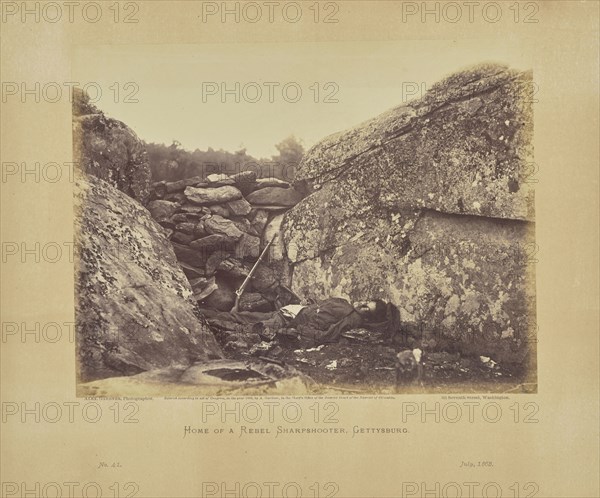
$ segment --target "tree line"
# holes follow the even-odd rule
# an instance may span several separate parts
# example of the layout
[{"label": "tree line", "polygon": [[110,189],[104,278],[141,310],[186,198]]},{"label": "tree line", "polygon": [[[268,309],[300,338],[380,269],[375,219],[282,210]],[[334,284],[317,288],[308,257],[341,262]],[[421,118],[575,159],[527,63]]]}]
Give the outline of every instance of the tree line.
[{"label": "tree line", "polygon": [[304,146],[295,136],[291,135],[274,146],[279,153],[268,159],[257,159],[248,154],[245,148],[239,150],[232,153],[222,149],[216,150],[210,147],[205,151],[198,149],[191,151],[184,149],[180,143],[175,140],[169,145],[153,143],[146,143],[146,148],[153,181],[176,181],[196,176],[204,177],[212,173],[231,175],[247,170],[255,171],[259,178],[273,177],[290,182],[294,179],[295,169],[304,155]]}]

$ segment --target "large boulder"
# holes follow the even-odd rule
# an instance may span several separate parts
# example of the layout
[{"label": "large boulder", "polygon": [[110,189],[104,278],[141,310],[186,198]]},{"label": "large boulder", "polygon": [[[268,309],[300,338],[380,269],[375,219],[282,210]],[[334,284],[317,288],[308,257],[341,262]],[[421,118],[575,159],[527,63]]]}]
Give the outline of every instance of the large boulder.
[{"label": "large boulder", "polygon": [[151,217],[150,213],[138,203],[101,180],[91,176],[86,179],[78,179],[75,185],[76,214],[75,221],[76,245],[76,295],[75,304],[77,349],[80,380],[85,381],[121,375],[132,375],[148,370],[179,365],[187,366],[196,361],[223,356],[206,322],[195,307],[190,286],[178,264],[172,246],[164,235],[164,231]]},{"label": "large boulder", "polygon": [[331,181],[350,189],[347,194],[353,197],[358,189],[366,193],[382,209],[392,210],[426,208],[442,212],[512,219],[534,220],[533,190],[529,188],[533,169],[532,73],[512,70],[499,65],[482,65],[453,75],[433,86],[422,98],[391,110],[351,130],[328,137],[308,151],[296,173],[296,182],[309,185],[310,190],[317,190]]},{"label": "large boulder", "polygon": [[300,295],[320,299],[339,295],[356,301],[374,297],[392,301],[399,307],[403,329],[434,342],[452,341],[460,351],[491,356],[496,360],[521,361],[528,351],[528,334],[534,321],[534,279],[528,260],[533,248],[533,192],[528,182],[532,167],[532,73],[511,70],[503,66],[487,65],[457,73],[437,84],[422,98],[391,110],[355,128],[324,139],[307,153],[296,172],[296,180],[311,194],[285,215],[283,226],[285,246],[292,269],[292,289]]},{"label": "large boulder", "polygon": [[79,91],[74,93],[73,139],[74,157],[82,172],[91,174],[106,181],[111,185],[144,204],[148,201],[150,193],[150,183],[151,175],[145,147],[133,130],[120,121],[107,117],[91,105],[81,102],[88,97]]}]

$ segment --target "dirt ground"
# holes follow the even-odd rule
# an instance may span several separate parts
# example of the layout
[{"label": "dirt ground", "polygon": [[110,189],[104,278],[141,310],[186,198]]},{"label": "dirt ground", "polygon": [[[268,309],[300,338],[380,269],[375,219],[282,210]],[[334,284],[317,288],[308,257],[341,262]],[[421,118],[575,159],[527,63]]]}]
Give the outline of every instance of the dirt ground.
[{"label": "dirt ground", "polygon": [[356,337],[344,337],[337,343],[317,346],[313,345],[301,345],[296,339],[280,338],[270,342],[260,340],[247,334],[217,331],[215,335],[229,358],[239,360],[258,358],[279,364],[292,366],[315,382],[314,393],[338,392],[359,393],[474,393],[513,393],[536,392],[537,386],[534,379],[528,378],[522,368],[511,365],[501,365],[480,357],[463,357],[459,354],[442,351],[424,351],[422,360],[423,370],[422,378],[418,381],[416,371],[403,376],[397,384],[396,377],[396,354],[405,348],[389,345],[377,337],[361,335],[359,329]]},{"label": "dirt ground", "polygon": [[[238,324],[218,321],[212,324],[214,332],[228,358],[200,361],[191,366],[177,366],[154,370],[131,376],[109,378],[78,385],[78,396],[108,397],[113,396],[176,397],[234,395],[325,395],[350,396],[408,394],[506,394],[535,393],[537,389],[536,379],[527,377],[524,369],[495,363],[491,358],[462,356],[456,352],[425,350],[422,356],[422,377],[418,379],[418,368],[407,368],[397,383],[397,354],[407,348],[388,344],[380,337],[363,329],[346,332],[339,342],[325,345],[300,344],[297,338],[281,337],[267,341]],[[407,354],[412,358],[412,351],[408,349]],[[535,366],[529,370],[535,372]]]}]

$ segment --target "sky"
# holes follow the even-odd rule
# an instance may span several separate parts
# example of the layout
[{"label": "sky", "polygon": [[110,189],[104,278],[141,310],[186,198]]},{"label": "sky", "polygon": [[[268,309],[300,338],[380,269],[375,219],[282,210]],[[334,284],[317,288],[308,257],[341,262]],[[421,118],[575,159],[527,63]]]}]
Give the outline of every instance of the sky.
[{"label": "sky", "polygon": [[176,45],[111,45],[74,47],[72,62],[72,78],[83,86],[87,84],[92,99],[98,88],[102,91],[95,105],[108,115],[127,123],[144,141],[169,144],[176,139],[188,150],[213,148],[234,151],[243,148],[254,158],[268,158],[277,153],[274,145],[291,134],[301,139],[307,149],[330,134],[350,128],[415,96],[448,74],[481,62],[500,62],[518,69],[530,69],[533,63],[517,43],[507,39],[500,41],[462,39],[454,42],[443,40],[344,43],[336,42]]}]

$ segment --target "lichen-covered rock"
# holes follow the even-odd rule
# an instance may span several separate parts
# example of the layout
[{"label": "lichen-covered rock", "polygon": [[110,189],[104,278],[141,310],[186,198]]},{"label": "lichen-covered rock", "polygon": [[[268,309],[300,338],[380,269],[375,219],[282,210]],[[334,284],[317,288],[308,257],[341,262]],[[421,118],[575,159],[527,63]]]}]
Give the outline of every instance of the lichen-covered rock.
[{"label": "lichen-covered rock", "polygon": [[530,182],[533,169],[533,155],[532,74],[509,69],[498,65],[481,65],[455,74],[436,84],[420,99],[395,108],[351,130],[328,137],[308,151],[296,172],[296,180],[306,182],[314,190],[333,180],[349,189],[348,194],[355,195],[354,185],[369,194],[373,202],[383,209],[428,208],[443,212],[515,219],[534,219],[533,192]]},{"label": "lichen-covered rock", "polygon": [[76,245],[76,295],[75,304],[77,349],[80,380],[85,381],[120,375],[130,375],[151,369],[180,365],[189,365],[198,360],[223,356],[206,322],[197,312],[189,283],[177,263],[174,252],[162,229],[151,217],[149,212],[138,203],[94,176],[90,176],[86,179],[78,179],[75,185],[76,214],[75,221]]},{"label": "lichen-covered rock", "polygon": [[487,65],[460,72],[438,83],[423,98],[389,111],[349,131],[326,138],[309,151],[296,172],[296,177],[311,194],[285,215],[283,226],[286,251],[293,270],[292,287],[299,295],[321,299],[333,296],[361,300],[372,297],[390,300],[399,307],[403,328],[420,337],[454,342],[459,351],[490,355],[497,361],[522,361],[528,349],[528,333],[534,321],[534,281],[531,266],[527,264],[534,247],[533,194],[526,176],[531,173],[532,145],[531,74],[510,70],[503,66]]},{"label": "lichen-covered rock", "polygon": [[[74,157],[82,172],[93,175],[104,180],[126,194],[144,204],[148,201],[150,193],[150,183],[151,175],[145,147],[133,130],[120,121],[106,117],[103,113],[92,107],[74,105],[73,131]],[[78,114],[83,111],[87,114]]]}]

